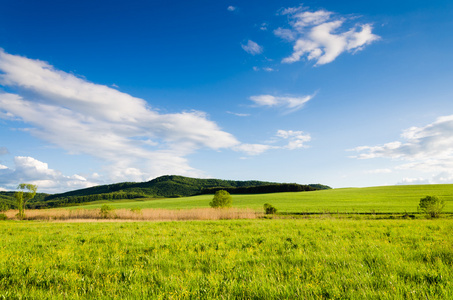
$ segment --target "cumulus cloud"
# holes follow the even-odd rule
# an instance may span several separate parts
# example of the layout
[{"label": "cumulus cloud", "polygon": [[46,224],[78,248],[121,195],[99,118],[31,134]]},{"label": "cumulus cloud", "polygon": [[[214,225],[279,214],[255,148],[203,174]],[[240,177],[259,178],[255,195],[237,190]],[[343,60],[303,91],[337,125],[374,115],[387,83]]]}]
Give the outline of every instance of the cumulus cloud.
[{"label": "cumulus cloud", "polygon": [[[102,173],[108,175],[110,181],[142,181],[166,174],[177,174],[189,176],[203,176],[202,172],[191,167],[186,157],[201,148],[214,150],[229,149],[255,154],[271,148],[241,143],[231,134],[223,130],[203,112],[193,111],[163,114],[154,109],[145,101],[107,86],[96,84],[57,69],[45,62],[9,54],[0,49],[0,84],[8,87],[8,91],[17,90],[17,92],[0,92],[0,118],[24,122],[30,127],[26,131],[44,141],[62,148],[72,154],[86,154],[100,159],[105,162]],[[47,165],[31,158],[17,158],[15,169],[3,168],[0,179],[6,182],[8,178],[22,179],[35,182],[40,178],[48,178],[65,186],[73,185],[79,187],[91,184],[89,180],[63,175],[47,167]],[[50,181],[39,184],[52,186]],[[0,152],[6,154],[7,150],[3,147]],[[6,173],[12,176],[7,178]]]},{"label": "cumulus cloud", "polygon": [[308,134],[306,134],[302,131],[282,130],[278,130],[276,136],[288,141],[287,145],[286,145],[280,148],[282,148],[292,150],[306,147],[305,143],[311,140],[311,136]]},{"label": "cumulus cloud", "polygon": [[205,113],[196,111],[168,114],[159,114],[142,99],[136,98],[109,87],[92,83],[54,68],[46,62],[8,54],[0,50],[0,84],[17,88],[25,94],[0,93],[0,109],[3,118],[20,120],[32,126],[29,132],[35,136],[60,147],[74,154],[88,154],[109,162],[105,171],[112,175],[112,180],[146,180],[159,175],[172,173],[193,176],[201,173],[190,167],[184,156],[200,148],[220,149],[233,147],[241,143],[232,135],[221,130],[217,124],[209,120]]},{"label": "cumulus cloud", "polygon": [[401,170],[417,170],[427,172],[438,172],[444,175],[433,178],[432,182],[444,182],[446,178],[450,178],[450,175],[446,176],[445,174],[449,174],[453,168],[453,115],[439,117],[432,123],[422,127],[412,127],[403,131],[401,135],[402,141],[395,141],[376,146],[362,146],[352,149],[359,153],[355,158],[362,159],[386,158],[405,162],[395,168]]},{"label": "cumulus cloud", "polygon": [[248,40],[247,44],[241,44],[241,47],[248,53],[252,55],[255,55],[260,54],[263,52],[263,48],[255,42],[254,41]]},{"label": "cumulus cloud", "polygon": [[63,190],[71,190],[90,187],[97,184],[82,176],[75,174],[71,176],[63,175],[60,171],[49,169],[48,164],[40,161],[31,157],[16,156],[14,159],[14,168],[11,169],[5,166],[0,165],[0,181],[3,190],[9,189],[10,190],[15,190],[18,183],[23,182],[31,183],[37,185],[39,189],[39,192],[45,192],[50,193],[59,192]]},{"label": "cumulus cloud", "polygon": [[300,96],[276,96],[265,94],[267,95],[259,95],[251,96],[249,99],[254,102],[256,106],[273,107],[277,107],[285,109],[287,113],[296,111],[300,109],[309,101],[314,97],[314,95]]},{"label": "cumulus cloud", "polygon": [[309,60],[314,60],[316,65],[321,65],[329,63],[335,60],[338,56],[344,52],[349,52],[354,53],[361,50],[366,46],[380,38],[380,37],[372,33],[372,25],[356,23],[348,25],[352,20],[351,18],[337,17],[334,13],[325,10],[309,11],[301,6],[299,7],[289,8],[282,10],[281,15],[288,15],[290,28],[277,28],[274,32],[275,35],[290,42],[294,43],[292,54],[281,61],[284,63],[293,63],[301,60],[304,56]]}]

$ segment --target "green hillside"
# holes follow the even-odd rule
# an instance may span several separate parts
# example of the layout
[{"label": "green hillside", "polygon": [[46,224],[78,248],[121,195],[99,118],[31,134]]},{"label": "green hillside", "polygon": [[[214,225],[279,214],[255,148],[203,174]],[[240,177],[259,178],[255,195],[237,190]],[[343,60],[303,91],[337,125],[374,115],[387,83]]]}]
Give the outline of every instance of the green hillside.
[{"label": "green hillside", "polygon": [[[11,208],[15,209],[16,207],[16,200],[14,196],[15,192],[7,191],[0,191],[0,209],[7,209]],[[46,197],[50,195],[49,194],[41,193],[37,193],[34,198],[33,200],[37,202],[45,201]]]},{"label": "green hillside", "polygon": [[[269,203],[276,207],[279,212],[304,213],[334,212],[361,213],[411,213],[416,212],[420,199],[428,195],[436,195],[447,204],[444,211],[453,213],[453,184],[446,185],[418,185],[357,188],[350,188],[334,189],[304,192],[281,193],[265,194],[233,195],[233,207],[244,208],[262,209],[264,203]],[[108,202],[113,208],[148,208],[181,209],[209,207],[209,203],[212,199],[212,195],[201,195],[192,197],[169,199],[140,199],[140,201],[120,202]],[[93,203],[79,208],[99,208],[102,203]]]},{"label": "green hillside", "polygon": [[137,183],[133,182],[126,182],[114,184],[97,186],[58,194],[48,195],[44,197],[38,197],[30,201],[28,205],[29,208],[46,208],[73,205],[78,205],[82,203],[104,200],[106,201],[124,199],[159,198],[174,198],[185,197],[202,194],[212,194],[219,189],[226,189],[233,194],[240,193],[252,194],[291,191],[310,191],[322,189],[330,189],[330,187],[321,184],[303,185],[293,183],[287,184],[259,181],[242,181],[211,179],[202,179],[171,175],[159,177],[150,181]]}]

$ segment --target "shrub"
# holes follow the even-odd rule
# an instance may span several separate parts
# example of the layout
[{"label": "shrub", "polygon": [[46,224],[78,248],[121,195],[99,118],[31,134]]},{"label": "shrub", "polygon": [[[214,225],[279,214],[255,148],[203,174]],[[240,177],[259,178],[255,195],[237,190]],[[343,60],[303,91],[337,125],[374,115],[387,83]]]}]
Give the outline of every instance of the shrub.
[{"label": "shrub", "polygon": [[426,213],[429,217],[434,218],[436,218],[440,216],[440,214],[445,206],[444,200],[440,200],[437,196],[427,196],[425,197],[420,199],[419,208],[418,206],[419,211]]},{"label": "shrub", "polygon": [[278,211],[277,210],[275,207],[268,203],[266,203],[265,202],[264,207],[265,214],[274,214]]},{"label": "shrub", "polygon": [[0,213],[0,220],[7,220],[8,219],[6,215],[4,213]]},{"label": "shrub", "polygon": [[114,208],[108,205],[104,204],[105,205],[102,205],[100,209],[100,213],[101,217],[106,219],[112,216],[113,216]]},{"label": "shrub", "polygon": [[216,191],[216,192],[213,199],[209,204],[211,207],[216,208],[220,208],[231,207],[232,203],[232,198],[230,194],[227,191],[223,190],[218,190],[220,191]]}]

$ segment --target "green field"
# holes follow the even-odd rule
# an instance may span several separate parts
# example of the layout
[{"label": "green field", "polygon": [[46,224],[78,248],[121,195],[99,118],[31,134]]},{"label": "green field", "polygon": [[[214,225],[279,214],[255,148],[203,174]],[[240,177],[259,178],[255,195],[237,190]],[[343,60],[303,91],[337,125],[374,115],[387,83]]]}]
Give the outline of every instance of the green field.
[{"label": "green field", "polygon": [[452,299],[453,288],[453,219],[427,220],[344,220],[334,219],[286,220],[217,221],[109,223],[60,223],[16,221],[0,222],[0,299],[253,299]]},{"label": "green field", "polygon": [[[356,212],[365,213],[375,212],[394,213],[416,212],[420,199],[428,195],[436,195],[446,203],[445,212],[453,212],[453,185],[425,185],[395,186],[360,188],[347,188],[315,191],[309,192],[239,195],[233,195],[233,207],[244,208],[250,208],[261,210],[265,202],[274,205],[281,212],[290,212],[294,213],[307,212],[345,212],[352,213]],[[190,197],[159,199],[143,199],[139,201],[117,202],[102,202],[76,207],[81,208],[99,208],[103,203],[107,203],[116,208],[154,208],[179,209],[209,207],[209,203],[212,199],[213,195],[203,195]]]}]

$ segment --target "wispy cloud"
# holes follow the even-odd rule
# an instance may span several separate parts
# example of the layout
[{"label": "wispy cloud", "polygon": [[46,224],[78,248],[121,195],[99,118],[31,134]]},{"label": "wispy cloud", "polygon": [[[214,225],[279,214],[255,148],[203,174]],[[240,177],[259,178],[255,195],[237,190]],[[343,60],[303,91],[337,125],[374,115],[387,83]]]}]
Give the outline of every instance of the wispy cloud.
[{"label": "wispy cloud", "polygon": [[275,69],[270,67],[266,67],[260,68],[256,66],[254,66],[253,69],[254,71],[258,71],[262,70],[266,72],[272,72],[276,71]]},{"label": "wispy cloud", "polygon": [[249,99],[254,102],[256,106],[272,107],[276,107],[285,109],[287,113],[296,111],[300,109],[309,101],[314,97],[314,95],[300,96],[276,96],[265,94],[267,95],[261,95],[251,96]]},{"label": "wispy cloud", "polygon": [[402,141],[395,141],[376,146],[363,146],[357,147],[353,150],[360,153],[354,158],[363,159],[386,158],[405,162],[395,168],[399,170],[415,170],[433,173],[437,172],[444,175],[433,178],[433,181],[438,182],[451,177],[451,170],[453,170],[453,115],[438,117],[437,120],[432,123],[422,127],[412,127],[404,131],[401,135]]},{"label": "wispy cloud", "polygon": [[244,113],[239,113],[227,111],[228,114],[230,114],[240,117],[246,117],[250,116],[250,114]]},{"label": "wispy cloud", "polygon": [[265,144],[243,144],[239,145],[234,148],[237,151],[245,152],[249,155],[258,155],[272,149],[277,149],[294,150],[303,148],[307,148],[306,142],[311,141],[311,135],[303,132],[304,131],[282,130],[278,130],[274,137],[273,137],[269,143]]},{"label": "wispy cloud", "polygon": [[[29,127],[27,132],[45,141],[64,149],[71,154],[86,154],[100,159],[105,163],[101,173],[109,177],[101,180],[116,181],[142,181],[166,174],[177,174],[189,176],[203,176],[202,172],[191,167],[186,157],[201,148],[214,150],[229,149],[255,155],[274,148],[292,150],[294,146],[281,146],[241,143],[231,134],[223,130],[204,113],[199,111],[187,111],[179,113],[163,114],[152,108],[145,100],[137,98],[110,87],[93,83],[65,72],[56,69],[48,63],[6,53],[0,49],[0,84],[18,92],[0,92],[0,118],[26,123]],[[15,157],[15,166],[10,168],[2,165],[0,177],[0,183],[2,187],[13,179],[16,185],[18,181],[37,182],[50,190],[57,186],[78,188],[92,185],[95,178],[77,175],[67,176],[56,170],[48,168],[47,164],[27,156]],[[297,108],[299,104],[283,99],[293,108]],[[1,147],[0,154],[8,154],[7,148]]]},{"label": "wispy cloud", "polygon": [[234,6],[228,6],[227,9],[228,11],[232,11],[231,12],[236,10],[238,8]]},{"label": "wispy cloud", "polygon": [[0,108],[3,118],[20,120],[32,126],[29,132],[39,138],[65,149],[70,153],[82,153],[97,157],[107,162],[105,171],[110,175],[112,180],[146,180],[162,174],[200,175],[199,171],[190,167],[185,156],[199,148],[219,149],[232,147],[241,144],[234,136],[222,130],[202,112],[192,111],[170,114],[160,114],[154,110],[142,99],[136,98],[109,87],[92,83],[54,68],[45,62],[8,54],[0,50],[0,84],[17,88],[27,92],[22,94],[0,93]]},{"label": "wispy cloud", "polygon": [[250,40],[248,40],[247,44],[241,44],[241,47],[248,53],[252,55],[255,55],[260,54],[263,52],[263,48],[255,42]]},{"label": "wispy cloud", "polygon": [[364,24],[357,23],[347,26],[353,19],[344,17],[337,17],[334,13],[325,10],[309,11],[301,6],[281,10],[281,15],[288,15],[290,20],[289,24],[290,28],[279,28],[274,30],[274,34],[279,37],[294,43],[292,54],[281,61],[284,63],[293,63],[301,60],[305,55],[307,59],[316,61],[315,65],[321,65],[329,63],[333,61],[342,53],[347,51],[353,53],[361,50],[366,46],[380,38],[380,37],[372,33],[372,25],[368,23]]}]

